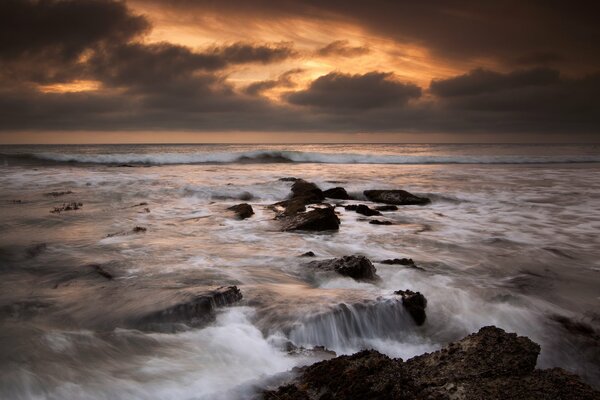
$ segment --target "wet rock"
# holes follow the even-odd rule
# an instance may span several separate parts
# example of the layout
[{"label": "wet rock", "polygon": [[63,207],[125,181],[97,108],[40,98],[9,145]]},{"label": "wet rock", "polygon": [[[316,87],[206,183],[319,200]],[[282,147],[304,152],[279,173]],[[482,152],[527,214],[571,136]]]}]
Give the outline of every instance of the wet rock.
[{"label": "wet rock", "polygon": [[348,211],[354,211],[358,213],[359,214],[367,216],[379,216],[382,214],[378,211],[374,210],[363,204],[358,204],[360,205],[349,205],[344,208]]},{"label": "wet rock", "polygon": [[291,177],[283,177],[278,179],[279,181],[288,182],[294,182],[298,180],[299,180],[299,178]]},{"label": "wet rock", "polygon": [[252,206],[246,203],[242,203],[228,208],[228,210],[229,210],[233,211],[236,215],[237,218],[241,220],[251,217],[254,213]]},{"label": "wet rock", "polygon": [[292,198],[299,198],[303,199],[305,204],[318,203],[324,200],[325,198],[321,189],[315,184],[311,182],[308,182],[302,179],[297,179],[294,183],[291,188],[292,194]]},{"label": "wet rock", "polygon": [[47,244],[45,243],[39,243],[34,245],[30,246],[26,249],[26,253],[29,258],[33,258],[38,256],[40,254],[47,249]]},{"label": "wet rock", "polygon": [[300,255],[300,257],[314,257],[316,256],[314,252],[310,251],[306,252]]},{"label": "wet rock", "polygon": [[145,233],[147,232],[147,228],[139,226],[137,226],[132,229],[133,234],[134,233]]},{"label": "wet rock", "polygon": [[323,191],[323,194],[325,198],[335,199],[346,200],[350,200],[352,199],[350,195],[349,195],[343,187],[334,187]]},{"label": "wet rock", "polygon": [[70,194],[73,194],[73,192],[69,190],[70,191],[55,191],[47,193],[45,193],[45,196],[58,197]]},{"label": "wet rock", "polygon": [[323,358],[331,358],[337,355],[335,351],[330,350],[323,346],[315,346],[311,348],[306,348],[301,346],[297,346],[293,343],[287,340],[284,345],[284,351],[291,355],[302,355],[319,356]]},{"label": "wet rock", "polygon": [[324,399],[425,399],[444,400],[459,399],[463,400],[502,399],[522,400],[539,399],[561,399],[565,400],[586,399],[600,399],[600,393],[584,383],[576,376],[558,368],[546,370],[534,370],[540,349],[539,345],[524,337],[490,326],[457,342],[451,344],[439,351],[415,357],[405,362],[400,359],[392,359],[373,350],[363,351],[350,356],[341,356],[305,367],[295,369],[296,376],[277,389],[263,392],[264,399],[291,400]]},{"label": "wet rock", "polygon": [[72,202],[68,203],[64,203],[59,207],[55,207],[49,212],[58,214],[62,212],[70,211],[75,210],[79,210],[84,205],[80,202]]},{"label": "wet rock", "polygon": [[380,211],[385,211],[383,212],[392,211],[397,211],[398,209],[398,207],[393,205],[387,205],[383,206],[380,206],[374,207],[375,210]]},{"label": "wet rock", "polygon": [[378,225],[392,225],[394,224],[390,221],[380,220],[374,219],[369,221],[369,224]]},{"label": "wet rock", "polygon": [[243,296],[237,286],[225,286],[219,288],[192,296],[188,299],[148,313],[140,317],[135,323],[139,325],[173,323],[185,323],[193,326],[207,323],[213,319],[217,308],[235,304],[241,300]]},{"label": "wet rock", "polygon": [[427,306],[427,301],[425,297],[419,292],[414,292],[410,290],[400,290],[393,293],[402,297],[402,303],[404,307],[409,313],[417,325],[420,326],[424,324],[426,317],[425,309]]},{"label": "wet rock", "polygon": [[318,271],[335,272],[343,276],[347,276],[357,280],[374,280],[378,278],[376,274],[376,269],[369,259],[363,256],[345,256],[341,258],[310,262],[306,265],[307,267]]},{"label": "wet rock", "polygon": [[291,216],[297,214],[297,213],[306,211],[306,205],[304,199],[300,198],[291,199],[282,201],[268,207],[278,213],[277,219],[286,216]]},{"label": "wet rock", "polygon": [[367,190],[362,193],[371,201],[395,205],[422,205],[430,203],[430,199],[424,197],[420,197],[403,190]]},{"label": "wet rock", "polygon": [[381,261],[382,264],[393,265],[394,265],[417,266],[411,258],[402,258],[400,259],[397,258],[393,259],[388,259]]},{"label": "wet rock", "polygon": [[282,217],[281,220],[282,225],[281,230],[286,231],[304,230],[307,231],[318,231],[337,230],[339,229],[340,221],[332,207],[326,207],[324,208],[319,208],[306,212],[301,212],[291,215]]}]

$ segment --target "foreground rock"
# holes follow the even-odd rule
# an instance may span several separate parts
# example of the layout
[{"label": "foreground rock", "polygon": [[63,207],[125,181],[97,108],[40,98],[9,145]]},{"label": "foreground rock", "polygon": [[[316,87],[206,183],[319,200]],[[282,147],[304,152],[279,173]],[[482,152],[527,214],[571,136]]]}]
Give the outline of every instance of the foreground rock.
[{"label": "foreground rock", "polygon": [[238,219],[242,220],[251,217],[254,213],[252,206],[246,203],[242,203],[242,204],[235,205],[228,208],[228,210],[229,210],[233,211]]},{"label": "foreground rock", "polygon": [[436,352],[422,355],[404,362],[400,359],[392,359],[373,350],[360,352],[350,356],[342,356],[294,370],[299,374],[296,378],[275,390],[263,392],[263,398],[280,400],[335,399],[343,400],[352,399],[465,399],[564,399],[600,399],[600,393],[585,384],[576,376],[561,369],[534,370],[541,347],[528,339],[495,327],[484,327],[477,332]]},{"label": "foreground rock", "polygon": [[427,306],[427,301],[425,297],[419,292],[414,292],[410,290],[400,290],[393,293],[402,297],[402,303],[404,307],[408,312],[418,326],[423,325],[426,319],[425,309]]},{"label": "foreground rock", "polygon": [[420,197],[403,190],[367,190],[363,192],[370,201],[394,205],[422,205],[430,203],[430,198]]},{"label": "foreground rock", "polygon": [[324,200],[325,197],[321,189],[315,184],[311,182],[308,182],[302,179],[297,179],[294,183],[291,188],[292,194],[292,199],[301,199],[306,203],[304,204],[318,203]]},{"label": "foreground rock", "polygon": [[343,187],[335,187],[324,191],[323,194],[326,198],[334,199],[347,200],[351,200],[352,198],[346,191]]},{"label": "foreground rock", "polygon": [[319,261],[314,261],[307,264],[307,267],[318,271],[329,272],[334,272],[344,276],[350,277],[356,280],[374,280],[378,278],[376,274],[376,269],[369,259],[363,256],[345,256],[341,258]]},{"label": "foreground rock", "polygon": [[192,297],[187,300],[178,302],[157,310],[149,312],[138,319],[135,324],[142,327],[151,329],[166,323],[184,323],[193,326],[197,326],[209,322],[214,319],[217,308],[234,304],[242,299],[242,292],[235,286],[224,286],[213,290],[201,293]]},{"label": "foreground rock", "polygon": [[333,208],[331,207],[326,207],[324,208],[319,208],[306,212],[299,212],[289,215],[284,214],[280,219],[282,223],[281,231],[294,231],[298,230],[311,231],[320,231],[337,230],[339,229],[340,221]]}]

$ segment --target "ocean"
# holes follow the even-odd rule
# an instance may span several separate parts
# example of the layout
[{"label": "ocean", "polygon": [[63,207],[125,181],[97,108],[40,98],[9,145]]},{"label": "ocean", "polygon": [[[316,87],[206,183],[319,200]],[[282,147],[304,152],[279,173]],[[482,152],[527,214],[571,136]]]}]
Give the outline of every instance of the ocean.
[{"label": "ocean", "polygon": [[[316,144],[312,145],[112,145],[0,146],[0,399],[244,399],[274,378],[297,366],[310,364],[322,356],[316,352],[288,352],[290,344],[307,348],[322,346],[343,355],[369,348],[404,359],[435,350],[488,324],[529,337],[543,347],[537,367],[561,367],[580,375],[590,384],[600,386],[600,145],[434,144]],[[338,232],[282,232],[270,205],[288,197],[292,183],[279,178],[300,177],[323,188],[342,187],[357,200],[331,200],[333,204],[369,204],[362,191],[372,189],[402,189],[431,199],[431,204],[401,206],[378,217],[392,225],[372,225],[367,217],[337,206],[341,224]],[[236,306],[219,308],[215,321],[193,327],[178,323],[150,331],[127,324],[142,312],[207,288],[236,285],[244,296]],[[373,261],[381,280],[361,283],[346,277],[307,273],[306,262],[361,254]],[[427,322],[418,327],[398,302],[395,290],[421,291],[427,299]],[[236,220],[227,207],[248,202],[256,213],[247,220]],[[418,267],[381,264],[382,259],[412,258]],[[71,201],[79,205],[76,210],[50,212]],[[309,250],[315,258],[298,257]]]}]

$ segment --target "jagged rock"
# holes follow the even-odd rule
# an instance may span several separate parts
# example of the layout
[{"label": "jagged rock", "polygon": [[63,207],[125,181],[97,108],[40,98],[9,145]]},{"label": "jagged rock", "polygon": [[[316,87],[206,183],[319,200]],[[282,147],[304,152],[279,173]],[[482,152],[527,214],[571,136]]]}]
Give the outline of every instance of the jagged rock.
[{"label": "jagged rock", "polygon": [[356,280],[377,280],[376,269],[368,258],[361,256],[345,256],[341,258],[310,262],[306,266],[309,268],[320,271],[335,272],[341,275],[350,277]]},{"label": "jagged rock", "polygon": [[395,205],[422,205],[430,203],[430,198],[420,197],[403,190],[367,190],[362,193],[371,201]]},{"label": "jagged rock", "polygon": [[136,325],[147,325],[169,323],[185,323],[194,326],[202,324],[211,321],[214,317],[215,312],[217,308],[234,304],[242,299],[242,294],[237,286],[224,286],[207,292],[201,293],[188,299],[148,313],[139,317],[136,322]]},{"label": "jagged rock", "polygon": [[378,225],[392,225],[394,224],[390,221],[380,220],[374,219],[369,221],[369,224]]},{"label": "jagged rock", "polygon": [[302,179],[297,179],[294,183],[291,188],[292,194],[292,198],[299,198],[303,199],[305,204],[318,203],[324,200],[325,198],[321,189],[315,184],[311,182],[308,182]]},{"label": "jagged rock", "polygon": [[314,257],[316,256],[314,252],[310,251],[306,252],[300,255],[300,257]]},{"label": "jagged rock", "polygon": [[414,292],[410,290],[400,290],[393,293],[402,297],[402,303],[404,307],[409,313],[415,322],[418,326],[423,325],[426,319],[425,309],[427,306],[427,301],[425,297],[419,292]]},{"label": "jagged rock", "polygon": [[63,203],[63,205],[59,207],[55,207],[49,212],[58,214],[65,211],[79,210],[83,205],[81,202],[71,202],[69,203]]},{"label": "jagged rock", "polygon": [[284,216],[281,218],[282,226],[281,231],[287,231],[302,230],[311,231],[315,231],[338,230],[340,222],[332,207],[327,207],[323,208],[319,208],[306,212],[299,212],[288,216]]},{"label": "jagged rock", "polygon": [[405,399],[464,400],[501,400],[558,399],[567,400],[584,399],[595,400],[600,399],[600,393],[584,383],[576,376],[560,369],[534,370],[540,349],[539,345],[526,338],[491,326],[482,328],[478,332],[450,345],[439,351],[415,357],[405,362],[400,359],[391,359],[373,350],[363,351],[350,356],[341,356],[305,367],[295,369],[297,376],[277,389],[264,391],[263,397],[270,400],[347,399],[382,399],[401,400]]},{"label": "jagged rock", "polygon": [[246,203],[242,203],[242,204],[235,205],[228,208],[228,210],[229,210],[233,211],[236,215],[237,218],[242,220],[248,218],[254,214],[254,212],[252,206]]},{"label": "jagged rock", "polygon": [[397,211],[398,209],[398,207],[393,205],[387,205],[383,206],[380,206],[374,207],[375,210],[380,211],[385,211],[383,212],[390,211]]},{"label": "jagged rock", "polygon": [[351,200],[352,198],[351,197],[346,191],[343,187],[334,187],[323,191],[323,195],[327,198],[334,199],[347,200]]},{"label": "jagged rock", "polygon": [[379,216],[382,214],[378,211],[374,210],[363,204],[358,204],[360,205],[351,205],[345,206],[345,209],[349,211],[354,211],[362,215],[369,216]]}]

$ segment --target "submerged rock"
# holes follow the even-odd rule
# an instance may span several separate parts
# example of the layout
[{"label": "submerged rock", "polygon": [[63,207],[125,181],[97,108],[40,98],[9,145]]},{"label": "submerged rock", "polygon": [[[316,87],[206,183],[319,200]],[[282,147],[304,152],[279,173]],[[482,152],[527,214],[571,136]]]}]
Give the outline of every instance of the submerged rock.
[{"label": "submerged rock", "polygon": [[416,268],[416,264],[414,262],[411,258],[402,258],[400,259],[396,258],[394,259],[387,259],[380,262],[383,264],[392,265],[396,265],[415,266]]},{"label": "submerged rock", "polygon": [[217,308],[234,304],[242,299],[242,294],[237,286],[225,286],[193,296],[187,300],[170,305],[164,308],[149,312],[137,319],[136,325],[146,326],[150,326],[154,324],[175,323],[184,323],[195,326],[211,321],[214,317],[215,312]]},{"label": "submerged rock", "polygon": [[383,212],[392,211],[397,211],[398,209],[398,207],[393,205],[387,205],[383,206],[380,206],[374,207],[375,210],[380,211],[385,211]]},{"label": "submerged rock", "polygon": [[363,256],[345,256],[341,258],[310,262],[306,266],[309,268],[320,271],[335,272],[343,276],[347,276],[357,280],[377,280],[376,269],[369,259]]},{"label": "submerged rock", "polygon": [[362,193],[371,201],[395,205],[422,205],[430,203],[430,198],[420,197],[403,190],[367,190]]},{"label": "submerged rock", "polygon": [[393,293],[402,296],[402,303],[404,307],[409,313],[415,322],[418,326],[423,325],[426,319],[425,309],[427,306],[427,301],[425,297],[419,292],[414,292],[410,290],[400,290]]},{"label": "submerged rock", "polygon": [[382,214],[378,211],[374,210],[363,204],[358,204],[360,205],[349,205],[344,208],[348,211],[354,211],[358,213],[359,214],[367,216],[379,216]]},{"label": "submerged rock", "polygon": [[378,225],[392,225],[394,224],[390,221],[380,220],[374,219],[369,221],[369,224]]},{"label": "submerged rock", "polygon": [[59,214],[62,212],[75,210],[79,210],[83,205],[83,203],[79,202],[72,202],[68,203],[64,203],[59,207],[55,207],[49,212]]},{"label": "submerged rock", "polygon": [[47,193],[45,193],[45,196],[58,197],[70,194],[73,194],[73,192],[69,190],[67,191],[55,191]]},{"label": "submerged rock", "polygon": [[278,180],[284,182],[294,182],[298,180],[300,178],[290,177],[283,177],[278,179]]},{"label": "submerged rock", "polygon": [[582,382],[578,377],[558,368],[546,370],[534,370],[541,347],[527,338],[491,326],[482,328],[477,332],[436,352],[421,355],[405,362],[401,359],[392,359],[373,350],[363,351],[350,356],[341,356],[305,367],[295,369],[297,376],[277,389],[264,391],[262,395],[266,399],[289,400],[324,399],[390,399],[394,400],[411,399],[462,399],[466,400],[495,399],[561,399],[565,400],[586,399],[600,399],[600,393]]},{"label": "submerged rock", "polygon": [[32,245],[26,248],[26,253],[29,258],[33,258],[38,256],[39,255],[47,249],[47,244],[45,243],[37,243],[39,244]]},{"label": "submerged rock", "polygon": [[284,216],[281,218],[282,226],[281,231],[287,231],[303,230],[310,231],[318,231],[337,230],[339,229],[340,221],[332,207],[326,207],[324,208],[319,208],[306,212],[299,212],[288,216]]},{"label": "submerged rock", "polygon": [[251,217],[254,213],[252,206],[246,203],[242,203],[242,204],[235,205],[228,208],[228,210],[229,210],[233,211],[236,215],[237,218],[241,220]]},{"label": "submerged rock", "polygon": [[300,255],[300,257],[314,257],[316,256],[314,252],[313,251],[310,251],[306,252]]},{"label": "submerged rock", "polygon": [[351,197],[346,191],[343,187],[333,187],[335,188],[331,188],[324,191],[323,192],[324,197],[332,199],[349,200],[353,199]]}]

